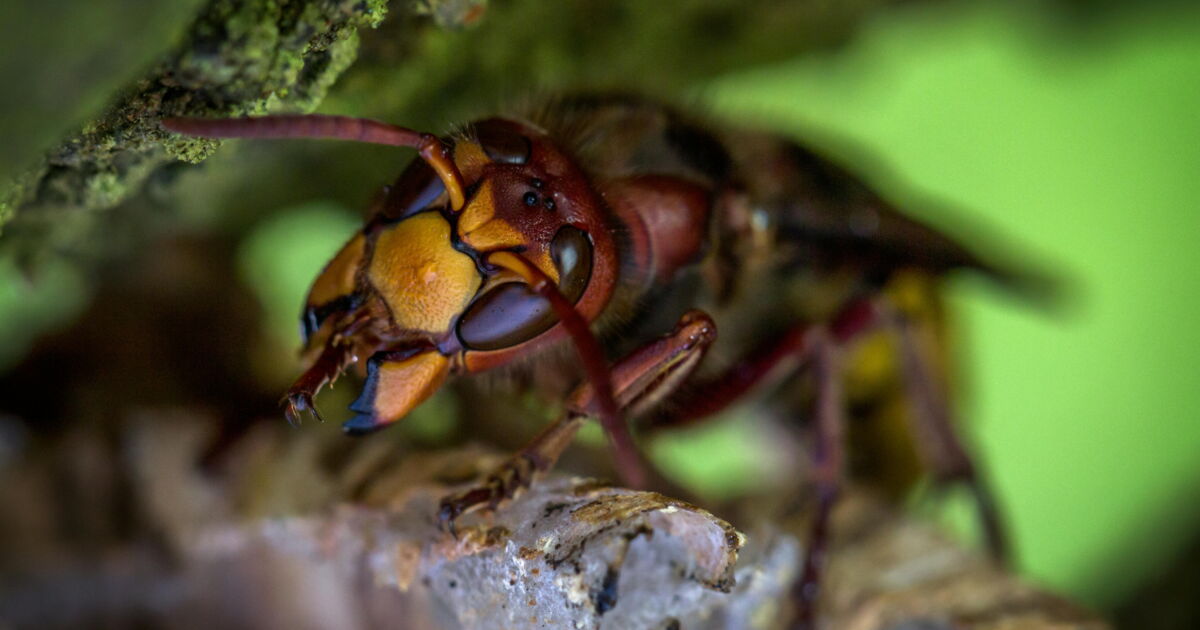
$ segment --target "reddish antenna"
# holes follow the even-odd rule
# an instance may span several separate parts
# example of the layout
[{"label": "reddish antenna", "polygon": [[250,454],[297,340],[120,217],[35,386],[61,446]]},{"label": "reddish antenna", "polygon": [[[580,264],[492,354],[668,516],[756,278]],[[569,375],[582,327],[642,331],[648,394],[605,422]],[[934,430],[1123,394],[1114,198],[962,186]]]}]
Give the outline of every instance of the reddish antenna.
[{"label": "reddish antenna", "polygon": [[646,476],[635,446],[615,401],[610,371],[604,357],[603,351],[584,318],[557,288],[553,280],[527,259],[519,254],[508,251],[497,251],[487,256],[487,262],[514,272],[521,276],[531,289],[549,301],[579,353],[586,375],[595,392],[601,425],[609,436],[618,470],[627,483],[636,488],[643,487]]},{"label": "reddish antenna", "polygon": [[281,115],[216,119],[185,117],[163,118],[161,123],[167,130],[191,136],[223,138],[313,138],[346,140],[356,142],[416,148],[421,158],[429,164],[442,181],[449,195],[452,211],[461,211],[465,203],[463,178],[445,146],[437,136],[371,119],[312,114],[308,115]]}]

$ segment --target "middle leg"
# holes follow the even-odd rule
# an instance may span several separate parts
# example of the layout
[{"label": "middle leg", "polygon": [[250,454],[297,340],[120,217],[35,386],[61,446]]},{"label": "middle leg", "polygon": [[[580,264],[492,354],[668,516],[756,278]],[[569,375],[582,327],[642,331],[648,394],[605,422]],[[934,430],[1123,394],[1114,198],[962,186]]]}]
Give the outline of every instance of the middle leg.
[{"label": "middle leg", "polygon": [[880,323],[878,309],[873,301],[865,299],[851,303],[828,325],[798,325],[772,340],[700,389],[708,393],[706,397],[692,398],[673,408],[672,413],[655,418],[654,428],[690,424],[717,413],[768,381],[778,378],[795,378],[799,371],[815,379],[816,390],[811,412],[814,439],[813,450],[813,481],[816,497],[816,506],[809,530],[808,547],[799,578],[794,587],[798,608],[794,628],[807,629],[814,627],[816,604],[829,541],[829,521],[841,487],[844,471],[846,424],[840,356],[843,346]]}]

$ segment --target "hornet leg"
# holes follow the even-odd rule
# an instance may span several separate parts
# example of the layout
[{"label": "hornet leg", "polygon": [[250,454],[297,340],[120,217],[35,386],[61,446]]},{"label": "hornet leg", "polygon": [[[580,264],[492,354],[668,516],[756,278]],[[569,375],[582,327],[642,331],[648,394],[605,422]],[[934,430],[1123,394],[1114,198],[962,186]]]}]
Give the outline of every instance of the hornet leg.
[{"label": "hornet leg", "polygon": [[[615,400],[621,411],[633,415],[657,403],[688,377],[702,358],[705,351],[715,338],[717,327],[707,315],[699,311],[690,311],[683,316],[672,332],[637,349],[614,365],[611,372]],[[453,532],[455,520],[463,514],[480,508],[493,509],[531,484],[535,475],[550,471],[586,419],[600,413],[600,403],[591,382],[584,382],[568,399],[565,412],[477,487],[444,499],[439,510],[439,519],[443,527]]]},{"label": "hornet leg", "polygon": [[845,421],[841,374],[839,370],[839,350],[832,338],[819,329],[813,334],[813,342],[810,347],[811,367],[816,383],[816,393],[813,412],[815,422],[814,477],[817,502],[800,579],[794,587],[799,607],[794,627],[807,630],[815,627],[815,612],[820,582],[824,569],[829,542],[829,523],[831,512],[840,491],[843,472],[845,437]]},{"label": "hornet leg", "polygon": [[931,355],[932,345],[928,330],[901,313],[890,311],[886,319],[896,331],[899,339],[905,389],[913,409],[911,415],[914,438],[936,481],[940,483],[962,482],[972,493],[988,550],[995,559],[1002,562],[1008,557],[1008,545],[1000,519],[999,512],[991,492],[957,433],[944,386],[935,369],[936,362]]},{"label": "hornet leg", "polygon": [[295,382],[289,389],[282,400],[285,416],[293,426],[299,424],[302,414],[307,411],[319,420],[322,420],[313,403],[313,399],[321,388],[336,379],[346,367],[350,360],[350,347],[329,343],[323,350],[317,359]]}]

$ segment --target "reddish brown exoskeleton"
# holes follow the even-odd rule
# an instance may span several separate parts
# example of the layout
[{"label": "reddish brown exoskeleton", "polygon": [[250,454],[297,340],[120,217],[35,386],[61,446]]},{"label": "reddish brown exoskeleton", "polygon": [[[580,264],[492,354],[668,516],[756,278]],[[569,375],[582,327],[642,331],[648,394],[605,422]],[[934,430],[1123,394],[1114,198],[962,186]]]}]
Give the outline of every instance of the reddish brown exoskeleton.
[{"label": "reddish brown exoskeleton", "polygon": [[[639,483],[642,468],[624,419],[637,418],[646,428],[684,424],[712,415],[768,380],[801,372],[815,383],[812,409],[797,413],[814,431],[818,509],[800,589],[808,601],[815,592],[827,517],[842,478],[844,419],[838,353],[869,329],[885,326],[897,332],[916,435],[937,479],[964,481],[974,489],[992,549],[1002,552],[1001,530],[979,476],[954,432],[929,353],[912,321],[886,299],[884,290],[898,273],[911,271],[933,277],[955,268],[972,268],[1001,279],[1006,277],[954,241],[902,215],[851,175],[792,142],[774,136],[713,128],[661,103],[626,95],[585,95],[555,99],[509,116],[477,120],[446,139],[368,120],[316,115],[221,120],[171,119],[163,122],[169,130],[200,136],[330,138],[414,147],[421,153],[379,200],[372,216],[324,269],[309,293],[302,317],[308,367],[284,398],[290,419],[311,408],[317,391],[353,364],[366,361],[366,384],[344,428],[355,434],[383,427],[404,417],[453,375],[499,369],[528,370],[536,362],[557,362],[585,377],[573,392],[561,391],[565,412],[482,486],[443,501],[441,518],[449,525],[467,509],[494,507],[554,464],[585,418],[599,417],[613,445],[618,469],[630,483]],[[575,356],[551,350],[562,344],[574,345]]]}]

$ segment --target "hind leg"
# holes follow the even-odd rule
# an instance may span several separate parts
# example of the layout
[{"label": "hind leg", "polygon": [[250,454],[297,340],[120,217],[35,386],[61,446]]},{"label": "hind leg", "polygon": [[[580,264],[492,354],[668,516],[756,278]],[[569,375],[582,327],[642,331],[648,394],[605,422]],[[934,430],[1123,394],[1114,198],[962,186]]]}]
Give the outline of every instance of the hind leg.
[{"label": "hind leg", "polygon": [[994,498],[989,487],[958,434],[943,380],[939,375],[933,353],[935,342],[929,329],[899,312],[889,310],[885,319],[888,325],[897,332],[903,368],[902,373],[906,395],[912,407],[911,420],[914,437],[922,456],[935,479],[940,484],[963,483],[972,494],[987,547],[992,556],[1002,562],[1008,557],[1009,547]]},{"label": "hind leg", "polygon": [[813,480],[816,494],[816,508],[811,525],[807,548],[800,578],[794,587],[799,609],[793,627],[801,629],[813,628],[819,587],[824,570],[829,542],[829,523],[832,509],[840,493],[844,467],[845,434],[846,428],[842,381],[839,366],[839,349],[833,338],[821,328],[813,332],[813,339],[809,349],[810,367],[817,386],[812,415],[815,427]]}]

